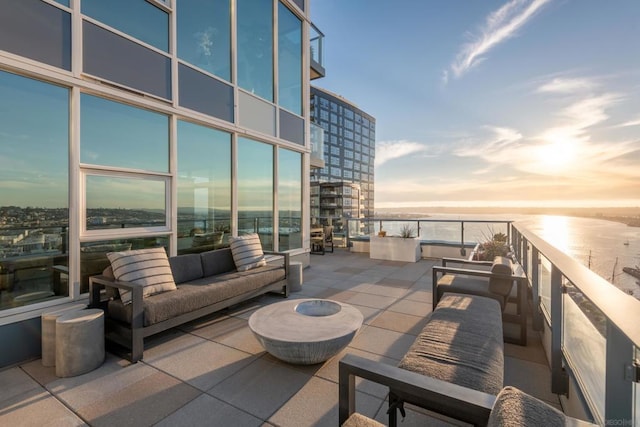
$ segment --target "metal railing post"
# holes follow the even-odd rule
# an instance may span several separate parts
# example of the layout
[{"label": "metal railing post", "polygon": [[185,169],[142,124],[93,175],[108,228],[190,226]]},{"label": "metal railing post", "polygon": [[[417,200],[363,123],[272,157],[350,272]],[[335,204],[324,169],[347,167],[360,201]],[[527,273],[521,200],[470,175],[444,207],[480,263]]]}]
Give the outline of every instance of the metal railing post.
[{"label": "metal railing post", "polygon": [[539,269],[540,263],[539,252],[537,248],[532,245],[531,270],[532,303],[532,326],[535,331],[543,331],[543,318],[540,305],[540,285],[539,281],[540,275]]},{"label": "metal railing post", "polygon": [[566,372],[563,367],[562,343],[563,331],[563,301],[564,287],[562,283],[562,272],[552,263],[551,268],[551,338],[551,361],[552,383],[552,393],[559,394],[568,394],[568,377]]},{"label": "metal railing post", "polygon": [[629,426],[633,425],[634,401],[633,385],[637,375],[634,360],[634,350],[632,342],[611,322],[607,321],[606,338],[605,403],[604,425],[619,425]]}]

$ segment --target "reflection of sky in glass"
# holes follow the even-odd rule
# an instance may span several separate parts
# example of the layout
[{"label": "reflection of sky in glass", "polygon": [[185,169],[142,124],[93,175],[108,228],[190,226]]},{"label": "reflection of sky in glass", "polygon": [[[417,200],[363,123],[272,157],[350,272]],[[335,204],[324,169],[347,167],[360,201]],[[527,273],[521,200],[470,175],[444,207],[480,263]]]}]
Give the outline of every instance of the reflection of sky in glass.
[{"label": "reflection of sky in glass", "polygon": [[70,4],[69,0],[55,0],[56,2],[68,7],[70,6]]},{"label": "reflection of sky in glass", "polygon": [[56,208],[68,206],[68,148],[69,98],[67,89],[0,71],[0,195],[0,205],[5,206],[11,205]]},{"label": "reflection of sky in glass", "polygon": [[238,207],[240,216],[246,215],[247,211],[265,211],[272,212],[273,204],[273,149],[271,145],[266,144],[240,137],[238,141]]},{"label": "reflection of sky in glass", "polygon": [[181,58],[230,82],[230,7],[229,0],[190,0],[181,2],[176,5],[177,9],[178,55]]},{"label": "reflection of sky in glass", "polygon": [[131,178],[125,178],[106,176],[87,176],[86,181],[86,209],[142,209],[153,210],[165,212],[165,181]]},{"label": "reflection of sky in glass", "polygon": [[279,156],[278,169],[278,203],[281,214],[284,212],[291,214],[295,213],[299,216],[301,209],[301,193],[302,189],[301,180],[301,154],[290,150],[280,149],[278,151]]},{"label": "reflection of sky in glass", "polygon": [[229,133],[186,122],[178,121],[178,207],[181,211],[187,208],[195,212],[208,214],[210,209],[223,210],[227,212],[226,217],[230,217],[231,195],[231,137]]},{"label": "reflection of sky in glass", "polygon": [[238,45],[237,51],[238,73],[238,83],[240,87],[269,101],[273,101],[273,13],[271,0],[237,0],[237,29]]},{"label": "reflection of sky in glass", "polygon": [[82,13],[106,24],[168,53],[169,37],[169,15],[157,7],[146,1],[140,0],[112,0],[108,1],[102,0],[82,0]]},{"label": "reflection of sky in glass", "polygon": [[81,95],[81,162],[91,164],[164,172],[168,171],[169,157],[169,120],[167,116],[86,94]]},{"label": "reflection of sky in glass", "polygon": [[301,103],[302,95],[302,28],[301,21],[285,6],[279,2],[278,28],[279,32],[278,44],[279,42],[278,51],[279,105],[296,114],[302,114],[302,107]]}]

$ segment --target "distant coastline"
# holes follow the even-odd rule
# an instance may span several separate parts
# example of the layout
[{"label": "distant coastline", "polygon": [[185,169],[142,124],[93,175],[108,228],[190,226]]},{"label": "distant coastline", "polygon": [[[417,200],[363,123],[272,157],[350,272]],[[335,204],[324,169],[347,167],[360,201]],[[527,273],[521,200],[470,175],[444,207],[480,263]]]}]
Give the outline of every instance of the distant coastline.
[{"label": "distant coastline", "polygon": [[631,227],[640,227],[640,207],[584,208],[559,208],[537,207],[522,207],[520,208],[508,207],[406,207],[404,208],[376,208],[376,216],[390,218],[398,217],[407,218],[425,218],[432,214],[475,214],[484,215],[499,214],[503,215],[507,214],[541,215],[557,215],[598,219],[616,222],[625,224]]}]

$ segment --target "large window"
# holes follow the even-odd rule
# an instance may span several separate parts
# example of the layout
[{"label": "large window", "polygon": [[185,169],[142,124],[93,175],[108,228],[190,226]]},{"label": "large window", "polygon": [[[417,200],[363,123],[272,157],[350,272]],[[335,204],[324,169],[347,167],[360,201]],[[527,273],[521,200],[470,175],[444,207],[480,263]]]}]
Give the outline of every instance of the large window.
[{"label": "large window", "polygon": [[0,180],[2,187],[0,206],[0,283],[0,310],[43,301],[51,298],[68,296],[68,194],[69,94],[68,89],[0,71]]},{"label": "large window", "polygon": [[125,33],[168,53],[169,43],[169,14],[145,0],[82,0],[82,13]]},{"label": "large window", "polygon": [[256,232],[260,235],[260,239],[265,250],[273,250],[273,244],[273,146],[241,137],[238,140],[237,158],[238,216],[238,235]]},{"label": "large window", "polygon": [[237,49],[238,85],[246,90],[273,103],[273,4],[271,0],[237,0]]},{"label": "large window", "polygon": [[178,130],[178,253],[200,252],[221,247],[227,245],[230,233],[231,217],[231,134],[186,122],[178,121]]},{"label": "large window", "polygon": [[300,153],[284,149],[279,149],[278,152],[279,157],[278,162],[278,196],[279,218],[279,250],[288,250],[302,247],[301,223],[302,199],[302,184],[301,180],[302,172],[302,157]]},{"label": "large window", "polygon": [[231,81],[231,55],[230,0],[190,0],[179,2],[177,12],[178,57],[196,66],[228,81]]},{"label": "large window", "polygon": [[281,3],[279,3],[278,16],[278,83],[279,105],[295,114],[302,115],[302,23],[290,10]]},{"label": "large window", "polygon": [[83,94],[81,98],[81,163],[162,172],[168,172],[169,158],[169,121],[168,116],[89,95]]}]

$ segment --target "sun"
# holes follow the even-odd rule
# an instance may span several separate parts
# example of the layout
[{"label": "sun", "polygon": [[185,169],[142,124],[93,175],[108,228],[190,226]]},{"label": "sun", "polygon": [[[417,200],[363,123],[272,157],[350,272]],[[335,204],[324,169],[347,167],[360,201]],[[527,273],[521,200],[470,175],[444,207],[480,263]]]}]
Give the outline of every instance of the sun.
[{"label": "sun", "polygon": [[546,142],[537,148],[538,163],[542,169],[541,172],[557,174],[562,174],[574,169],[577,164],[577,153],[575,141],[568,138],[555,138],[549,136],[545,138]]}]

